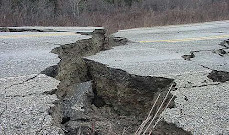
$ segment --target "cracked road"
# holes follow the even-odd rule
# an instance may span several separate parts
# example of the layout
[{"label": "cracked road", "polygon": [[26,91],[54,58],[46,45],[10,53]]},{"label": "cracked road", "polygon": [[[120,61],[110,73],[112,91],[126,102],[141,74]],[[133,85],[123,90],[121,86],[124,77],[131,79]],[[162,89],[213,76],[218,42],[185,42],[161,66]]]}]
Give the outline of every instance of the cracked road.
[{"label": "cracked road", "polygon": [[[81,39],[89,38],[89,36],[84,36],[74,33],[80,31],[87,31],[91,32],[95,28],[69,28],[57,27],[59,28],[50,27],[50,29],[54,29],[58,31],[66,31],[64,32],[0,32],[0,135],[40,135],[47,134],[51,135],[64,134],[59,124],[55,122],[49,112],[50,108],[54,107],[54,102],[58,100],[56,96],[47,94],[56,89],[59,81],[45,75],[39,73],[47,67],[57,64],[59,61],[58,56],[49,52],[54,48],[60,45],[71,43]],[[35,27],[35,29],[44,29],[44,27]],[[25,27],[31,29],[33,27]],[[20,30],[24,28],[16,28]]]},{"label": "cracked road", "polygon": [[[107,66],[124,70],[129,73],[144,76],[151,76],[171,78],[175,80],[177,90],[172,92],[177,97],[175,100],[176,107],[171,109],[166,109],[162,115],[163,119],[169,123],[173,123],[180,127],[197,135],[203,134],[204,135],[216,135],[221,134],[225,135],[229,134],[229,82],[222,83],[218,82],[215,82],[207,77],[212,70],[224,71],[229,72],[229,57],[228,53],[229,49],[219,45],[224,40],[229,39],[229,21],[220,21],[218,22],[211,22],[196,24],[147,28],[139,28],[126,30],[122,30],[114,34],[116,36],[128,38],[129,40],[133,41],[124,46],[115,47],[111,50],[101,52],[93,56],[87,57],[87,58],[107,65]],[[217,53],[224,51],[228,52],[225,54]]]},{"label": "cracked road", "polygon": [[[171,109],[167,109],[163,114],[163,119],[197,135],[202,134],[212,134],[216,135],[221,134],[225,135],[229,134],[229,90],[229,83],[214,82],[207,77],[212,70],[217,70],[229,72],[229,54],[221,56],[217,52],[224,47],[217,45],[222,41],[229,38],[229,21],[221,21],[219,22],[213,22],[197,24],[171,26],[148,28],[140,28],[120,31],[113,35],[127,38],[132,41],[127,44],[128,45],[115,47],[110,50],[101,52],[88,58],[105,64],[111,67],[123,69],[129,73],[144,76],[153,76],[171,78],[175,79],[177,90],[172,92],[177,97],[175,101],[176,107]],[[38,74],[46,67],[56,64],[59,60],[56,55],[49,53],[56,46],[73,42],[77,40],[90,37],[73,34],[77,31],[90,31],[95,28],[84,29],[80,28],[50,28],[65,32],[51,32],[47,33],[27,32],[4,32],[0,33],[0,134],[12,135],[21,134],[63,134],[63,132],[59,127],[61,126],[55,124],[48,112],[50,108],[57,99],[55,95],[49,95],[43,93],[55,89],[59,82],[52,78]],[[190,60],[184,60],[181,56],[189,56],[191,52],[194,52],[195,57],[190,58]],[[37,27],[37,29],[42,29],[45,27]],[[224,50],[228,53],[228,48]]]}]

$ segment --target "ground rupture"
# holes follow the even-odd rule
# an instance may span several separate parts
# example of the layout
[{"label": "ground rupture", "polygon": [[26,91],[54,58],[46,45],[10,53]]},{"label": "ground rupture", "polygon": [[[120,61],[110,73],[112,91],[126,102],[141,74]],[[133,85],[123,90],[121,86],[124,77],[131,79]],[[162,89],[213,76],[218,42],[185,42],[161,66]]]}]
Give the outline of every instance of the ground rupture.
[{"label": "ground rupture", "polygon": [[[93,37],[89,39],[84,39],[71,44],[63,45],[52,50],[53,53],[57,54],[61,60],[58,65],[48,68],[42,72],[50,76],[54,77],[60,81],[58,88],[55,92],[59,99],[55,106],[50,111],[56,123],[61,123],[62,128],[67,135],[79,134],[84,135],[122,135],[134,134],[148,114],[148,113],[155,102],[159,94],[161,95],[155,107],[152,111],[152,114],[156,114],[157,109],[170,88],[175,89],[175,85],[172,78],[168,78],[145,76],[141,76],[130,74],[120,69],[111,68],[106,65],[90,60],[85,57],[110,49],[114,46],[123,45],[129,42],[126,38],[107,36],[104,29],[99,29],[89,34]],[[177,127],[173,124],[169,124],[162,120],[158,123],[156,128],[149,130],[150,134],[158,135],[162,134],[173,135],[171,134],[182,135],[191,134]],[[168,103],[171,96],[170,94],[164,103]],[[168,107],[173,107],[173,101]],[[157,117],[158,118],[161,111],[160,111]],[[162,106],[165,108],[166,104]]]}]

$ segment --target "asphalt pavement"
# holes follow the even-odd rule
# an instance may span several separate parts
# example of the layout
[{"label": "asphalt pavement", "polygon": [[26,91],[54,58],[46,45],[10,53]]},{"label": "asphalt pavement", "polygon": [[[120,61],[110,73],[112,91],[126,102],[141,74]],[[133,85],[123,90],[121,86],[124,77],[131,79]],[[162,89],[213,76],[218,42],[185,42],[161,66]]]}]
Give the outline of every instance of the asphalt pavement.
[{"label": "asphalt pavement", "polygon": [[43,134],[53,135],[64,134],[60,125],[56,122],[54,122],[53,118],[49,112],[50,109],[54,107],[54,103],[58,100],[55,94],[51,95],[49,93],[56,89],[59,83],[56,79],[40,74],[41,71],[50,66],[55,65],[59,62],[59,57],[49,52],[54,48],[58,46],[76,42],[77,40],[90,38],[90,36],[83,36],[75,32],[92,32],[94,28],[85,27],[85,28],[74,27],[70,28],[58,27],[19,27],[15,29],[37,29],[42,30],[51,29],[52,32],[0,32],[0,135],[45,135]]}]

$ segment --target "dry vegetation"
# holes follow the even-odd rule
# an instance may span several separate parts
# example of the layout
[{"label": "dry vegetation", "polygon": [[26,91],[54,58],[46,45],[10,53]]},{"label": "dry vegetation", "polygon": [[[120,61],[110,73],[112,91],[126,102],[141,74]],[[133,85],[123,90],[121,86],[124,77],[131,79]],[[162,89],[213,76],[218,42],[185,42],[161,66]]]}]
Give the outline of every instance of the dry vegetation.
[{"label": "dry vegetation", "polygon": [[27,25],[58,26],[103,26],[107,28],[111,31],[122,29],[138,27],[146,27],[162,25],[176,24],[191,23],[209,21],[229,19],[229,0],[0,0],[0,26],[23,26]]}]

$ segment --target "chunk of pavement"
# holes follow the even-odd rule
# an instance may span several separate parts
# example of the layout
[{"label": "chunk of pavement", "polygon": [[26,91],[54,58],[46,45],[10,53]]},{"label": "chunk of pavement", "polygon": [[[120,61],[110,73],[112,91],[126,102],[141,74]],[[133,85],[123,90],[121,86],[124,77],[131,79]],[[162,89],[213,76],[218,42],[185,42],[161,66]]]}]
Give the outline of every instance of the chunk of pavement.
[{"label": "chunk of pavement", "polygon": [[[86,134],[90,129],[89,127],[91,126],[91,117],[89,112],[91,112],[90,108],[91,104],[91,100],[93,97],[92,85],[90,81],[81,83],[75,85],[75,89],[71,89],[71,91],[69,91],[62,101],[63,102],[59,102],[60,106],[61,106],[63,115],[62,124],[65,125],[65,130],[66,130],[65,134],[69,135],[76,134],[80,132],[82,133],[82,132]],[[91,133],[91,132],[92,131],[88,132]]]}]

